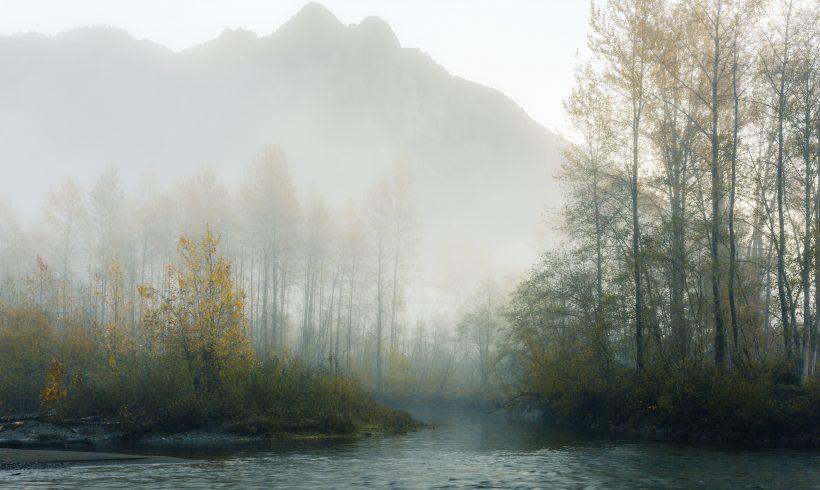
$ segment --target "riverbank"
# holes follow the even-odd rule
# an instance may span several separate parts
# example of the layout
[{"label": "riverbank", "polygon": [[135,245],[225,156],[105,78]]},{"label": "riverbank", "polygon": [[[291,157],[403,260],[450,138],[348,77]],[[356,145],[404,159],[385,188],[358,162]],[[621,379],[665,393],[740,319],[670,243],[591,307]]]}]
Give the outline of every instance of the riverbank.
[{"label": "riverbank", "polygon": [[547,387],[529,391],[517,400],[520,406],[539,410],[547,421],[579,428],[687,443],[704,444],[725,444],[755,447],[801,447],[820,448],[820,385],[812,380],[802,383],[785,368],[778,366],[762,366],[743,371],[729,372],[708,368],[691,368],[681,372],[661,374],[635,373],[620,373],[610,379],[593,382],[576,378],[553,378]]},{"label": "riverbank", "polygon": [[147,422],[107,420],[101,417],[88,417],[77,419],[63,419],[54,415],[45,415],[16,418],[5,417],[0,422],[0,448],[83,448],[116,441],[173,442],[196,444],[230,443],[246,441],[262,441],[272,439],[305,439],[389,435],[401,434],[420,428],[423,424],[413,419],[406,411],[382,406],[370,401],[366,410],[362,410],[355,419],[302,418],[296,419],[286,419],[263,415],[250,416],[236,420],[222,421],[214,420],[199,426],[190,426],[176,430],[173,426],[156,422]]},{"label": "riverbank", "polygon": [[670,427],[632,421],[624,423],[579,422],[550,417],[545,413],[542,418],[545,422],[545,428],[557,428],[575,431],[581,434],[586,434],[609,437],[614,436],[623,437],[629,440],[648,442],[667,442],[685,445],[721,448],[748,449],[820,449],[820,433],[800,432],[792,434],[771,434],[758,437],[728,429],[714,428],[702,428],[694,426],[684,426]]},{"label": "riverbank", "polygon": [[820,453],[813,451],[763,451],[635,441],[630,438],[592,436],[573,430],[553,430],[536,420],[508,416],[504,411],[486,413],[482,411],[432,410],[410,412],[430,427],[391,439],[372,437],[280,440],[255,444],[218,444],[206,446],[175,444],[113,444],[99,447],[104,452],[158,454],[193,460],[192,464],[144,465],[138,464],[103,464],[93,467],[57,466],[42,470],[4,472],[0,477],[3,485],[18,488],[84,489],[137,488],[381,488],[403,489],[452,487],[457,488],[597,488],[616,489],[649,488],[815,488],[820,480]]}]

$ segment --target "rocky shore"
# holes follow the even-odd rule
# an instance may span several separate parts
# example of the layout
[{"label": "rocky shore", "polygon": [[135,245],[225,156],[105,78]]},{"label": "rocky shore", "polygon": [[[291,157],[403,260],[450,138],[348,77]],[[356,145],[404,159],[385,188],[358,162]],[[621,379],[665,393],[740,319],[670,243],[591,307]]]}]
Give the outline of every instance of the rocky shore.
[{"label": "rocky shore", "polygon": [[26,419],[0,423],[0,448],[37,448],[60,447],[86,447],[102,442],[123,438],[127,431],[122,428],[112,424],[107,424],[101,421],[83,420],[55,423],[42,418]]},{"label": "rocky shore", "polygon": [[338,428],[330,421],[312,419],[284,420],[267,417],[256,417],[213,424],[207,427],[181,430],[159,430],[156,426],[130,422],[111,421],[100,417],[89,417],[78,419],[67,419],[56,417],[52,414],[0,418],[0,448],[31,449],[61,448],[82,449],[119,441],[139,441],[149,443],[173,443],[203,445],[243,442],[255,442],[273,439],[290,438],[315,438],[369,436],[402,433],[419,428],[422,424],[415,421],[405,412],[393,411],[401,416],[386,419],[380,424],[360,424],[353,430]]}]

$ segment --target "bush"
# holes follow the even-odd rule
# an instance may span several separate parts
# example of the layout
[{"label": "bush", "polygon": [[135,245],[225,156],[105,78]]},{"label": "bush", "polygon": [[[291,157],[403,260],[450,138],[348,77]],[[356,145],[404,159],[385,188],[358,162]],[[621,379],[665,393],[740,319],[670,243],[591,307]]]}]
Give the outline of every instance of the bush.
[{"label": "bush", "polygon": [[242,430],[270,434],[281,431],[351,432],[364,423],[404,423],[396,413],[377,407],[352,379],[303,366],[285,352],[263,362],[257,359],[246,334],[244,294],[233,285],[230,264],[217,253],[218,240],[208,231],[200,241],[180,239],[181,268],[169,266],[163,292],[140,286],[142,300],[150,302],[143,313],[140,331],[137,335],[115,322],[99,327],[89,320],[88,325],[58,325],[36,307],[17,306],[0,312],[0,391],[1,410],[7,414],[54,409],[56,417],[82,417],[96,414],[134,426],[134,430],[182,430],[234,423]]},{"label": "bush", "polygon": [[820,436],[820,384],[814,378],[801,385],[788,367],[780,364],[759,364],[747,370],[723,371],[710,367],[690,366],[665,373],[661,370],[647,370],[642,373],[624,368],[618,370],[604,383],[594,369],[588,369],[580,362],[557,361],[543,364],[543,369],[530,375],[541,383],[530,385],[538,396],[529,398],[529,405],[541,410],[547,417],[585,425],[622,426],[663,431],[674,439],[709,438],[722,440],[771,441]]}]

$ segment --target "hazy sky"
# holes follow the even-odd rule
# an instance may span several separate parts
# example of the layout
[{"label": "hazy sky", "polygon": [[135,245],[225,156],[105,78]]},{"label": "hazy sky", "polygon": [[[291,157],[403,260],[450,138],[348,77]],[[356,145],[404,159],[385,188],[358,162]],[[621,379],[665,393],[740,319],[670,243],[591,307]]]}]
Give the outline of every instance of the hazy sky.
[{"label": "hazy sky", "polygon": [[[566,132],[561,102],[571,88],[577,52],[585,50],[589,0],[325,0],[321,2],[344,23],[356,23],[370,15],[382,17],[392,26],[403,46],[417,47],[427,52],[453,74],[499,89],[518,103],[535,119],[549,129]],[[34,31],[52,35],[71,28],[102,24],[125,29],[137,38],[147,38],[176,50],[181,50],[216,37],[223,29],[241,27],[254,31],[261,36],[270,34],[308,2],[302,0],[0,0],[0,35]]]}]

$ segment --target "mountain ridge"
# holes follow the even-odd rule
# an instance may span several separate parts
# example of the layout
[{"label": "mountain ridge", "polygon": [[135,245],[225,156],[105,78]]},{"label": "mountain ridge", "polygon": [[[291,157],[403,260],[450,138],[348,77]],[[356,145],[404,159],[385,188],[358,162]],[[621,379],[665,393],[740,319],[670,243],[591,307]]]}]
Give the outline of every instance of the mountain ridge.
[{"label": "mountain ridge", "polygon": [[314,187],[333,204],[361,198],[372,181],[388,173],[396,159],[411,161],[419,186],[419,219],[433,236],[446,236],[454,219],[459,222],[461,238],[449,235],[451,243],[479,241],[486,227],[507,238],[506,246],[537,249],[544,206],[558,205],[557,186],[550,180],[560,161],[561,139],[530,118],[526,111],[499,90],[452,75],[422,49],[402,47],[388,23],[374,16],[346,26],[322,5],[312,2],[266,37],[243,29],[225,29],[217,38],[178,52],[148,40],[138,40],[122,29],[96,26],[70,30],[52,37],[23,34],[0,37],[0,61],[10,75],[0,82],[0,105],[8,109],[0,114],[0,161],[17,169],[14,186],[0,185],[0,195],[7,194],[19,205],[21,197],[56,185],[63,176],[72,176],[88,188],[105,167],[117,166],[124,180],[135,180],[147,171],[161,174],[166,182],[210,165],[229,187],[264,145],[281,145],[288,157],[297,188],[305,192]]}]

